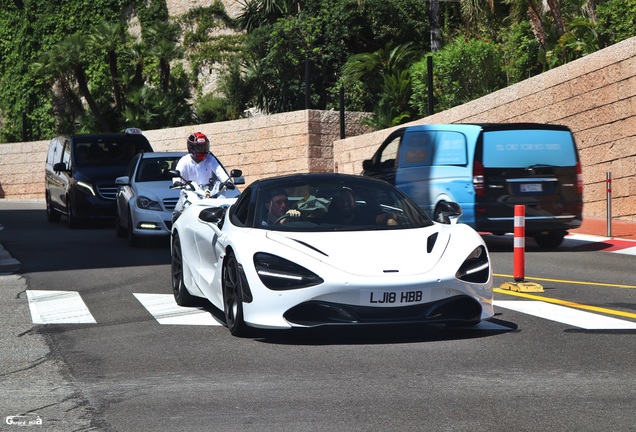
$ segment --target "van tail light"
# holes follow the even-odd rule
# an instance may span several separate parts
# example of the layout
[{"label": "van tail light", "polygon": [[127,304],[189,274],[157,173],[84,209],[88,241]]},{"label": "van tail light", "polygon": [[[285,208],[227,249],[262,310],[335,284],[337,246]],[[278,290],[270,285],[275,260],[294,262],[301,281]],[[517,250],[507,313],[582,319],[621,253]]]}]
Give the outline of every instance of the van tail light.
[{"label": "van tail light", "polygon": [[473,165],[473,184],[475,191],[476,195],[481,197],[485,196],[485,172],[483,164],[479,161],[475,161]]},{"label": "van tail light", "polygon": [[581,163],[577,162],[576,166],[577,180],[577,192],[580,194],[584,193],[583,192],[583,180]]}]

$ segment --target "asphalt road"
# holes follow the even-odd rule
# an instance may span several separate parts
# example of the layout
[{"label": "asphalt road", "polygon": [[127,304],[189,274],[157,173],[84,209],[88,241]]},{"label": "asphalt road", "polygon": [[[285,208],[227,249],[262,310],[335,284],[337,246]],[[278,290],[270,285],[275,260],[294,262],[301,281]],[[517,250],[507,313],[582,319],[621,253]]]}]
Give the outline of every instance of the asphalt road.
[{"label": "asphalt road", "polygon": [[[169,242],[154,242],[132,249],[107,226],[93,226],[71,231],[64,223],[48,224],[41,203],[0,204],[0,242],[21,265],[19,274],[0,276],[0,421],[0,430],[15,430],[18,421],[31,422],[36,430],[57,431],[460,431],[636,431],[636,378],[633,367],[636,350],[636,305],[632,255],[607,252],[631,246],[568,239],[558,251],[541,251],[529,239],[526,252],[526,280],[542,284],[544,293],[518,293],[496,289],[496,318],[473,330],[387,327],[330,331],[263,332],[250,339],[233,338],[221,324],[217,311],[201,309],[189,324],[169,324],[179,313],[158,314],[146,300],[170,298]],[[36,324],[27,297],[47,291],[77,292],[94,323]],[[495,286],[513,280],[512,238],[486,237],[494,262]]]}]

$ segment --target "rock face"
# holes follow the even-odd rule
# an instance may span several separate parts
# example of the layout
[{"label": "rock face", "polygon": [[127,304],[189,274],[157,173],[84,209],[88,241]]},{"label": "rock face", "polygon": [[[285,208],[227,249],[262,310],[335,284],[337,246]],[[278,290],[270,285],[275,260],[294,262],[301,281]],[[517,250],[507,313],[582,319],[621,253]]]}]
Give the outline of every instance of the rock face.
[{"label": "rock face", "polygon": [[[168,10],[170,16],[178,16],[193,8],[210,6],[211,2],[210,0],[166,0],[166,3]],[[241,9],[240,0],[221,0],[229,16],[233,18],[239,15]]]}]

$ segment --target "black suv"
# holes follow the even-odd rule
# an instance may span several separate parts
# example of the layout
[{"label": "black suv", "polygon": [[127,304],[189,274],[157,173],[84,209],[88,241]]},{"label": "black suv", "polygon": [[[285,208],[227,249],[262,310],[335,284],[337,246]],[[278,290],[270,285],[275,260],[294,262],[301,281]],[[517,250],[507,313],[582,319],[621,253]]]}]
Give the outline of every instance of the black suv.
[{"label": "black suv", "polygon": [[77,227],[85,220],[114,220],[116,211],[116,203],[115,199],[117,192],[116,178],[125,174],[128,165],[136,153],[153,151],[149,142],[139,129],[131,128],[122,133],[81,134],[54,138],[50,143],[46,161],[45,178],[45,192],[47,219],[51,222],[59,221],[62,214],[66,215],[71,228]]}]

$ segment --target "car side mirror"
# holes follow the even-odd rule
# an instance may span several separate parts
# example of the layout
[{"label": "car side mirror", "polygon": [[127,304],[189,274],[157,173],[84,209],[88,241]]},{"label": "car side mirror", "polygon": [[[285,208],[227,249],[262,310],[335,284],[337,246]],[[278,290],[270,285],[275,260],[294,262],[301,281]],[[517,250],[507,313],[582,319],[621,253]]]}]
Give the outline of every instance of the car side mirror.
[{"label": "car side mirror", "polygon": [[364,172],[365,171],[375,171],[375,167],[373,161],[370,159],[366,159],[368,160],[363,160],[363,164],[362,162]]},{"label": "car side mirror", "polygon": [[436,210],[436,221],[442,223],[447,224],[456,223],[462,214],[462,210],[460,205],[458,203],[450,201],[443,201],[438,204]]},{"label": "car side mirror", "polygon": [[230,173],[230,176],[234,185],[241,185],[245,184],[245,180],[242,174],[242,170],[238,169],[232,169]]},{"label": "car side mirror", "polygon": [[222,220],[225,213],[227,207],[210,207],[202,210],[199,215],[199,219],[203,222],[217,224]]},{"label": "car side mirror", "polygon": [[58,162],[53,165],[53,170],[56,172],[63,172],[67,171],[67,166],[65,162]]},{"label": "car side mirror", "polygon": [[122,176],[115,179],[115,184],[119,186],[125,186],[130,184],[130,181],[129,176]]}]

